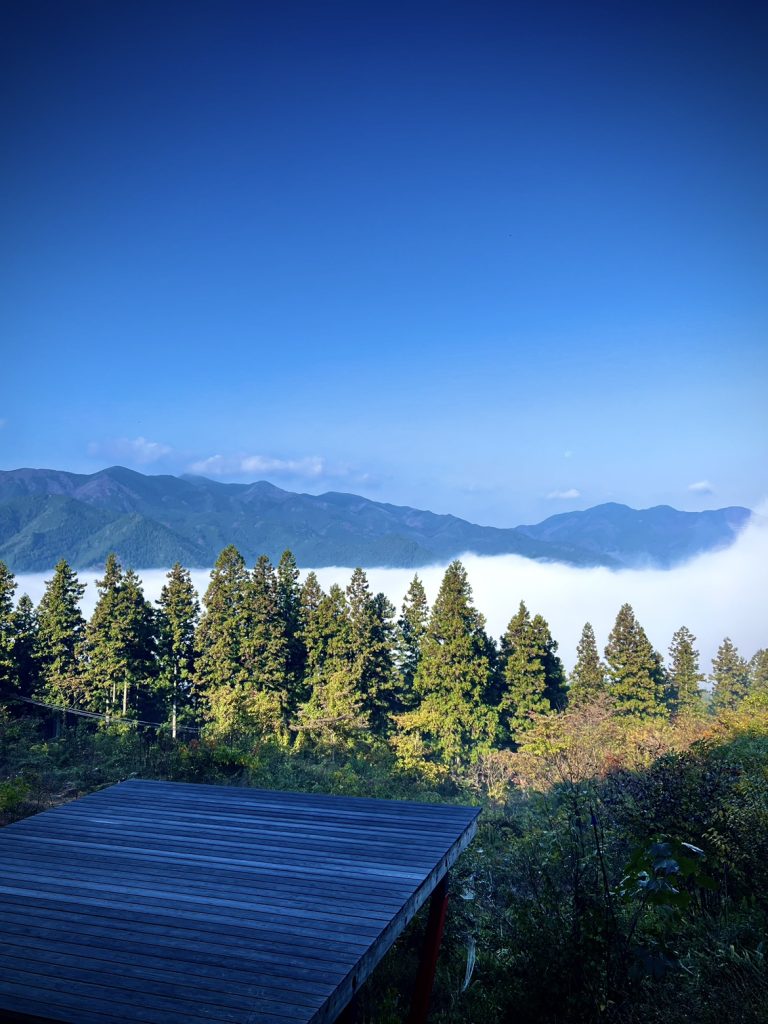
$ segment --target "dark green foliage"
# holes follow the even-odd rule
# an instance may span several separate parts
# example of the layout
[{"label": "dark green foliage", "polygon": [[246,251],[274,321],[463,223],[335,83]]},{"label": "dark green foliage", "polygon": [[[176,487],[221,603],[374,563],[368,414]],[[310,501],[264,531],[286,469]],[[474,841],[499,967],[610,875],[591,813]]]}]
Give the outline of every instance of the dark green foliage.
[{"label": "dark green foliage", "polygon": [[294,557],[291,551],[287,550],[282,553],[277,569],[277,591],[278,611],[283,624],[286,646],[286,674],[285,685],[287,690],[289,712],[294,715],[303,696],[302,684],[306,669],[306,651],[302,637],[302,614],[301,591],[299,584],[299,571]]},{"label": "dark green foliage", "polygon": [[156,675],[155,626],[153,610],[144,597],[139,578],[133,570],[124,571],[114,555],[109,555],[103,578],[96,583],[99,597],[86,632],[88,702],[91,709],[107,714],[110,718],[140,716],[146,712]]},{"label": "dark green foliage", "polygon": [[389,714],[393,704],[393,674],[392,651],[394,608],[382,593],[375,596],[371,593],[365,571],[357,567],[353,572],[346,594],[348,604],[350,633],[349,640],[353,653],[352,683],[362,699],[362,708],[373,730],[384,735],[389,731]]},{"label": "dark green foliage", "polygon": [[266,556],[260,556],[251,574],[246,593],[245,617],[242,646],[244,663],[249,685],[256,692],[253,697],[259,700],[266,709],[267,705],[276,722],[286,724],[288,699],[286,680],[288,668],[288,644],[284,622],[280,613],[277,577],[274,568]]},{"label": "dark green foliage", "polygon": [[745,659],[741,656],[729,637],[726,637],[719,647],[712,664],[711,680],[713,684],[712,699],[713,708],[717,711],[734,710],[746,696],[749,689],[749,668]]},{"label": "dark green foliage", "polygon": [[510,621],[501,643],[500,664],[504,682],[499,706],[502,723],[508,736],[514,740],[532,727],[533,716],[564,708],[565,703],[565,677],[562,664],[557,656],[557,643],[553,640],[547,622],[539,614],[532,618],[525,604],[521,602],[517,613]]},{"label": "dark green foliage", "polygon": [[38,676],[38,621],[34,606],[28,595],[24,594],[20,597],[13,615],[12,624],[14,636],[14,647],[13,651],[17,692],[22,696],[29,697],[36,687]]},{"label": "dark green foliage", "polygon": [[412,580],[403,602],[400,618],[398,619],[396,633],[395,664],[399,679],[397,705],[398,710],[405,710],[413,706],[415,699],[413,686],[421,655],[421,646],[428,627],[429,609],[425,589],[417,574]]},{"label": "dark green foliage", "polygon": [[670,703],[674,713],[681,715],[700,715],[706,712],[701,690],[701,684],[705,677],[699,668],[699,653],[695,647],[696,638],[687,627],[683,626],[674,633],[669,650],[669,671]]},{"label": "dark green foliage", "polygon": [[407,764],[422,760],[453,769],[463,764],[491,746],[497,727],[497,714],[487,703],[492,677],[484,618],[473,605],[471,589],[464,566],[456,560],[446,570],[421,647],[421,657],[414,680],[414,689],[419,701],[417,708],[400,716],[399,748]]},{"label": "dark green foliage", "polygon": [[322,594],[314,607],[317,597],[316,580],[307,579],[303,593],[305,600],[305,638],[308,654],[310,697],[299,713],[297,725],[301,738],[312,737],[333,748],[349,744],[353,736],[368,727],[368,716],[364,706],[364,697],[357,685],[358,676],[357,653],[353,645],[349,605],[345,593],[338,585],[334,584],[327,595]]},{"label": "dark green foliage", "polygon": [[568,702],[575,705],[589,703],[607,695],[607,683],[606,668],[600,657],[592,624],[588,622],[584,625],[577,649],[577,659],[569,679]]},{"label": "dark green foliage", "polygon": [[608,669],[609,693],[619,713],[639,717],[662,717],[666,714],[665,701],[665,678],[660,657],[654,650],[643,629],[637,620],[630,604],[624,604],[619,612],[605,650],[605,657]]},{"label": "dark green foliage", "polygon": [[196,645],[198,657],[196,671],[198,684],[205,693],[221,686],[237,687],[245,683],[248,677],[243,649],[249,584],[249,576],[243,557],[233,545],[223,550],[217,558],[203,602],[204,609],[197,632]]},{"label": "dark green foliage", "polygon": [[79,605],[86,587],[64,559],[56,564],[53,576],[46,584],[46,588],[38,608],[38,657],[40,672],[41,693],[44,699],[64,707],[73,706],[82,700],[84,684],[83,648],[86,624]]},{"label": "dark green foliage", "polygon": [[195,633],[199,616],[199,602],[191,580],[190,572],[177,563],[169,572],[158,601],[157,620],[158,654],[158,679],[164,699],[164,716],[170,723],[172,737],[176,737],[179,722],[189,723],[192,717],[193,703],[193,683],[195,676]]}]

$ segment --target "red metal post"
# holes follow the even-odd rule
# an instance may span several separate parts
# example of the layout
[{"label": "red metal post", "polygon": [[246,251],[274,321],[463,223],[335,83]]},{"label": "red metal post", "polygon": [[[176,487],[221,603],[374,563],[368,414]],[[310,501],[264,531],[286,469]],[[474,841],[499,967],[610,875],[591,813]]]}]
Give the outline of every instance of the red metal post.
[{"label": "red metal post", "polygon": [[439,952],[443,933],[448,901],[448,877],[447,872],[434,890],[430,899],[429,912],[425,938],[409,1015],[407,1024],[426,1024],[427,1020]]}]

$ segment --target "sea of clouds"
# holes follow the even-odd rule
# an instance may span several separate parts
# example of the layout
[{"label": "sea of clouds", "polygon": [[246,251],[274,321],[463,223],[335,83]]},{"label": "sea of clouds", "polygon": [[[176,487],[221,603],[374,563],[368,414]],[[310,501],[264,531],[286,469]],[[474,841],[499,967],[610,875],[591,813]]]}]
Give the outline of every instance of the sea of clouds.
[{"label": "sea of clouds", "polygon": [[[684,623],[696,634],[705,672],[723,637],[728,635],[747,659],[760,647],[768,647],[768,618],[765,601],[768,573],[768,506],[763,507],[759,516],[739,534],[733,546],[700,556],[672,569],[611,570],[603,568],[580,568],[554,563],[541,563],[513,555],[483,557],[469,554],[463,557],[477,606],[485,615],[489,632],[498,638],[523,599],[532,613],[541,613],[548,621],[567,668],[574,663],[576,646],[585,620],[592,622],[600,648],[604,646],[621,603],[630,602],[655,647],[666,655],[673,632]],[[373,568],[366,570],[373,591],[383,591],[399,610],[414,570]],[[17,595],[26,592],[37,604],[49,574],[19,574]],[[445,567],[439,564],[417,570],[431,602],[436,596]],[[328,567],[315,570],[322,586],[327,589],[334,582],[346,587],[351,573],[350,567]],[[158,599],[165,577],[165,570],[139,570],[148,599]],[[83,571],[79,576],[87,586],[82,608],[90,616],[97,596],[94,583],[100,573]],[[192,570],[193,582],[202,596],[207,585],[210,570]]]}]

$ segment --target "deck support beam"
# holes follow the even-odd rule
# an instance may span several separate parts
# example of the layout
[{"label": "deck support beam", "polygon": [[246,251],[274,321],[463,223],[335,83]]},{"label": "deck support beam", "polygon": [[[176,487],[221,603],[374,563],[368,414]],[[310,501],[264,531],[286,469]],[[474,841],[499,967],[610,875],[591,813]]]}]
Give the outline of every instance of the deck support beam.
[{"label": "deck support beam", "polygon": [[446,873],[434,889],[430,899],[427,927],[407,1024],[426,1024],[429,1010],[437,964],[443,934],[448,901],[448,873]]}]

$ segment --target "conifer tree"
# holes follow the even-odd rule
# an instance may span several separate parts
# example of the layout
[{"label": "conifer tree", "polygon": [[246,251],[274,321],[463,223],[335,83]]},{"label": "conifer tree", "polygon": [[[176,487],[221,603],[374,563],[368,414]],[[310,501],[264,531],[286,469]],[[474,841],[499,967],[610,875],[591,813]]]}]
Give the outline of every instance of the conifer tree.
[{"label": "conifer tree", "polygon": [[569,679],[568,699],[571,705],[583,705],[588,704],[605,696],[607,692],[606,668],[599,655],[592,623],[586,622],[577,647],[577,658]]},{"label": "conifer tree", "polygon": [[317,602],[319,587],[314,574],[310,573],[301,594],[304,599],[310,694],[308,701],[300,708],[297,725],[300,735],[312,735],[332,747],[349,742],[354,734],[368,726],[368,719],[363,706],[363,696],[357,685],[357,677],[348,602],[344,591],[336,584],[332,585],[328,594],[322,594]]},{"label": "conifer tree", "polygon": [[189,571],[177,563],[169,571],[158,602],[157,622],[158,644],[158,669],[160,684],[167,698],[172,736],[176,739],[179,718],[185,719],[191,709],[192,687],[195,671],[195,634],[200,610],[198,598]]},{"label": "conifer tree", "polygon": [[389,713],[392,703],[392,675],[393,671],[391,651],[393,608],[383,595],[372,596],[365,570],[356,567],[346,591],[349,613],[350,641],[353,658],[352,681],[360,695],[363,708],[374,732],[383,734],[388,731]]},{"label": "conifer tree", "polygon": [[425,590],[422,581],[415,575],[404,598],[400,617],[397,622],[395,654],[395,665],[398,676],[395,710],[402,711],[412,707],[416,699],[413,688],[415,675],[420,661],[422,643],[427,630],[429,618],[429,608]]},{"label": "conifer tree", "polygon": [[29,697],[35,690],[38,677],[37,644],[38,627],[37,618],[33,603],[27,594],[23,594],[18,602],[12,618],[14,637],[14,648],[15,680],[17,692],[22,696]]},{"label": "conifer tree", "polygon": [[414,681],[414,688],[419,700],[418,706],[398,717],[399,733],[394,741],[400,758],[409,767],[428,767],[430,763],[450,770],[468,762],[490,748],[497,728],[497,714],[487,701],[492,675],[492,668],[488,654],[489,642],[484,629],[484,618],[473,605],[471,589],[464,566],[455,560],[446,570],[421,647],[421,655]]},{"label": "conifer tree", "polygon": [[195,642],[197,655],[196,678],[202,689],[207,690],[244,683],[248,677],[243,662],[242,649],[245,637],[247,592],[249,585],[249,577],[243,557],[231,544],[220,553],[212,571],[209,585],[203,598],[204,610],[199,622]]},{"label": "conifer tree", "polygon": [[229,545],[219,555],[212,571],[209,585],[203,598],[204,611],[200,619],[195,639],[196,659],[196,684],[202,697],[205,715],[221,731],[233,732],[248,727],[249,711],[249,669],[246,663],[249,591],[251,582],[243,557],[234,545]]},{"label": "conifer tree", "polygon": [[282,733],[287,717],[287,698],[286,683],[288,648],[284,623],[280,612],[276,572],[267,556],[261,555],[254,566],[246,593],[246,622],[242,650],[250,691],[251,714],[256,717],[262,730]]},{"label": "conifer tree", "polygon": [[52,703],[64,706],[76,706],[83,700],[85,684],[83,658],[86,623],[79,606],[86,587],[64,559],[56,564],[51,580],[46,582],[46,588],[38,607],[38,654],[43,697]]},{"label": "conifer tree", "polygon": [[17,588],[17,584],[14,576],[3,562],[0,562],[0,693],[8,694],[16,689],[17,682],[14,650],[15,640],[14,609],[14,595]]},{"label": "conifer tree", "polygon": [[665,678],[660,657],[654,650],[644,630],[637,620],[630,604],[624,604],[619,612],[605,649],[605,657],[608,669],[609,693],[619,713],[630,716],[645,717],[662,717],[666,714],[665,699]]},{"label": "conifer tree", "polygon": [[556,654],[557,646],[543,617],[537,614],[532,620],[525,603],[521,602],[517,613],[511,620],[502,639],[500,659],[504,681],[499,709],[502,723],[510,737],[518,737],[533,726],[533,715],[561,709],[564,705],[565,683],[562,664]]},{"label": "conifer tree", "polygon": [[710,677],[713,684],[712,705],[715,712],[721,712],[735,709],[747,695],[749,688],[749,670],[746,660],[741,656],[730,638],[726,637],[721,644],[712,663],[712,672]]},{"label": "conifer tree", "polygon": [[670,704],[677,715],[702,715],[705,710],[701,689],[701,684],[705,678],[699,667],[699,653],[695,646],[696,638],[686,626],[681,626],[673,636],[669,651],[670,666],[669,670]]},{"label": "conifer tree", "polygon": [[154,678],[156,665],[155,658],[154,614],[144,596],[139,578],[133,570],[124,571],[113,553],[106,560],[104,577],[96,583],[99,597],[86,631],[86,645],[91,705],[105,711],[110,720],[115,716],[127,717],[131,711],[142,715]]},{"label": "conifer tree", "polygon": [[286,687],[288,694],[288,704],[291,714],[296,712],[299,702],[303,699],[302,684],[306,669],[306,652],[302,637],[303,629],[301,591],[299,584],[300,574],[294,556],[290,550],[286,550],[281,556],[277,570],[277,594],[279,614],[282,620],[286,644]]}]

